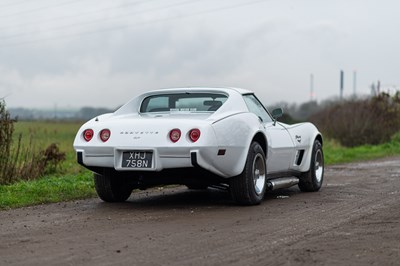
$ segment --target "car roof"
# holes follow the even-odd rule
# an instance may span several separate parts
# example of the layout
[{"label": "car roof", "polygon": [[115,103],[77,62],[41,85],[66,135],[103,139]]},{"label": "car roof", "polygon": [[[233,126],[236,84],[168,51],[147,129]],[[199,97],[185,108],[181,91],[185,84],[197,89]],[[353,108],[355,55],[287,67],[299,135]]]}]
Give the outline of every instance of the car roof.
[{"label": "car roof", "polygon": [[242,94],[246,94],[253,93],[252,91],[240,88],[230,87],[180,87],[178,88],[167,88],[149,91],[145,94],[153,94],[169,92],[178,92],[182,91],[183,92],[192,91],[196,92],[207,91],[224,92],[228,93],[232,91],[236,91],[238,93]]},{"label": "car roof", "polygon": [[140,106],[144,98],[155,95],[165,94],[186,93],[222,93],[230,96],[228,99],[223,105],[216,113],[221,113],[234,110],[244,111],[248,110],[242,98],[242,95],[247,94],[251,94],[254,92],[247,90],[238,88],[228,87],[184,87],[182,88],[170,88],[148,91],[132,99],[127,103],[120,108],[114,113],[115,115],[124,114],[135,112],[139,113]]}]

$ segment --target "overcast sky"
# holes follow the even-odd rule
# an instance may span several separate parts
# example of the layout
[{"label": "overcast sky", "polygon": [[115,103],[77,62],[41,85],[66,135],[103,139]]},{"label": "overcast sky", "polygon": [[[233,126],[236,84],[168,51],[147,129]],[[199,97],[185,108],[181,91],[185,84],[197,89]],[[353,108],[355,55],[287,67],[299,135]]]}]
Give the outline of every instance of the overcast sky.
[{"label": "overcast sky", "polygon": [[122,104],[139,93],[157,88],[196,86],[229,86],[245,88],[254,91],[267,105],[282,101],[302,103],[310,100],[310,75],[314,76],[314,99],[321,101],[338,95],[340,69],[345,72],[344,95],[353,94],[353,72],[357,72],[356,93],[362,95],[369,94],[371,84],[380,80],[384,89],[400,88],[400,0],[233,0],[57,0],[0,0],[0,98],[5,97],[8,107],[47,108],[78,108],[83,106],[106,107],[113,108]]}]

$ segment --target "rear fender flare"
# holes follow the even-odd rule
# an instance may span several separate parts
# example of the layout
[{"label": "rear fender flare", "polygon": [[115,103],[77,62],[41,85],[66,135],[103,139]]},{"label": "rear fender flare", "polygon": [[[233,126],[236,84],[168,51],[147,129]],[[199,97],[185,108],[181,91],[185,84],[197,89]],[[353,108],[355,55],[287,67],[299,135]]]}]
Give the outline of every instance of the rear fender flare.
[{"label": "rear fender flare", "polygon": [[261,122],[258,117],[251,113],[242,113],[220,120],[212,125],[213,127],[219,148],[228,150],[225,156],[221,161],[223,166],[219,171],[226,173],[226,176],[230,176],[230,177],[238,175],[242,173],[244,169],[250,145],[254,141],[260,142],[260,144],[266,153],[267,149],[267,140],[263,130],[265,130]]}]

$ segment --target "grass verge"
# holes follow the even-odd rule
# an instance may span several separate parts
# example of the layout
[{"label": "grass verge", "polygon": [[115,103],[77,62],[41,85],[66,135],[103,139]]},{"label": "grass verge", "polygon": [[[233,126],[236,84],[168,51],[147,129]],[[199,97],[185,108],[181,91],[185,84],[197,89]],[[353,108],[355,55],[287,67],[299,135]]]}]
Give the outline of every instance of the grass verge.
[{"label": "grass verge", "polygon": [[400,155],[400,131],[392,138],[390,142],[378,145],[364,145],[351,148],[347,148],[342,146],[336,142],[332,140],[328,140],[324,142],[324,154],[326,165],[336,164],[343,163],[347,163],[357,161],[370,160],[380,158]]},{"label": "grass verge", "polygon": [[60,177],[56,176],[48,177],[30,181],[23,181],[10,185],[0,186],[0,209],[6,209],[40,204],[73,200],[91,197],[95,195],[94,185],[92,175],[90,172],[86,171],[77,175],[68,175]]}]

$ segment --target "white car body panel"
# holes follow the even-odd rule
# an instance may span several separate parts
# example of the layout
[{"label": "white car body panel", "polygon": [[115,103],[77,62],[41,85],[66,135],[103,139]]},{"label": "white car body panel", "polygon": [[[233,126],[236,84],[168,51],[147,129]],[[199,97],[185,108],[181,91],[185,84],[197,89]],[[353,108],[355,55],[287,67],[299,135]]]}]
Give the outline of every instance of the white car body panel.
[{"label": "white car body panel", "polygon": [[285,171],[289,170],[290,165],[293,160],[294,148],[294,144],[291,137],[289,133],[285,127],[278,123],[274,124],[275,123],[271,122],[266,125],[266,132],[269,146],[268,150],[267,159],[267,172],[269,173]]},{"label": "white car body panel", "polygon": [[[304,123],[292,125],[270,122],[262,122],[257,115],[249,111],[242,95],[253,94],[247,90],[232,88],[180,88],[176,89],[167,89],[148,92],[133,99],[112,114],[106,114],[93,119],[85,123],[79,130],[74,141],[74,147],[78,155],[78,161],[89,169],[100,168],[110,168],[120,172],[159,172],[167,169],[200,167],[223,178],[228,178],[239,175],[243,171],[250,145],[255,138],[265,141],[265,146],[267,161],[267,174],[272,174],[284,172],[307,172],[310,166],[311,154],[311,149],[316,138],[323,138],[315,126],[310,123]],[[140,106],[145,98],[152,95],[171,93],[220,93],[228,96],[226,102],[214,112],[187,112],[141,113]],[[122,155],[123,151],[150,151],[154,153],[151,168],[130,168],[122,167]],[[195,127],[201,130],[201,137],[194,143],[189,140],[187,133]],[[175,128],[179,128],[183,134],[175,144],[169,138],[169,132]],[[103,129],[108,129],[112,132],[109,141],[103,142],[99,137],[99,132]],[[87,129],[94,130],[94,138],[88,142],[83,137],[83,132]],[[301,153],[303,158],[299,164],[298,160]],[[225,150],[223,155],[218,154]]]}]

